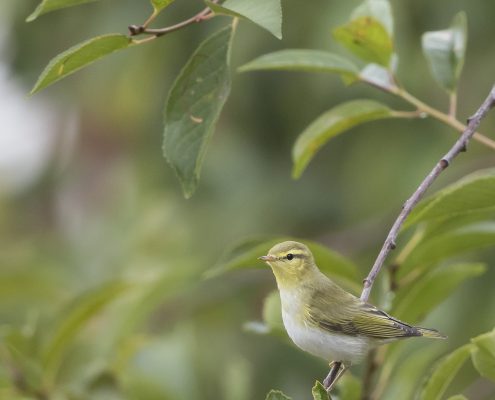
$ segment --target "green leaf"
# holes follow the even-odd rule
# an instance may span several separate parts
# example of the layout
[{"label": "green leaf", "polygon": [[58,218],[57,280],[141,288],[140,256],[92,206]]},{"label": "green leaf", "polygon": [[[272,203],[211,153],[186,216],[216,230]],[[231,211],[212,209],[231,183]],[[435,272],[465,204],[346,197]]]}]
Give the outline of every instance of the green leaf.
[{"label": "green leaf", "polygon": [[468,175],[454,184],[448,186],[421,202],[410,214],[404,225],[404,229],[421,222],[428,222],[445,219],[450,219],[476,213],[491,213],[495,211],[495,204],[493,200],[493,193],[495,193],[495,169],[488,169],[478,171]]},{"label": "green leaf", "polygon": [[425,385],[421,391],[420,400],[440,400],[457,373],[463,365],[469,356],[472,346],[470,343],[459,348],[439,361],[435,367],[432,374],[430,374]]},{"label": "green leaf", "polygon": [[446,91],[453,92],[456,90],[457,83],[463,67],[467,38],[467,20],[465,12],[459,12],[454,18],[449,29],[424,33],[422,37],[422,45],[423,51],[435,79]]},{"label": "green leaf", "polygon": [[414,324],[418,322],[435,307],[443,301],[466,279],[478,276],[485,272],[486,268],[484,264],[478,263],[459,263],[461,264],[448,265],[432,270],[413,284],[402,288],[397,294],[391,314],[395,317],[409,322]]},{"label": "green leaf", "polygon": [[390,36],[393,37],[393,19],[392,10],[390,4],[388,0],[365,0],[362,4],[355,9],[351,15],[351,20],[361,17],[372,17],[380,22],[384,27],[387,31]]},{"label": "green leaf", "polygon": [[389,68],[393,50],[393,44],[392,39],[387,30],[381,22],[372,16],[363,16],[352,20],[345,25],[335,28],[333,32],[334,38],[355,55],[365,61],[379,64]]},{"label": "green leaf", "polygon": [[237,70],[240,72],[266,70],[281,70],[294,71],[315,72],[336,73],[341,75],[345,81],[349,83],[357,79],[358,69],[352,62],[338,55],[328,52],[316,50],[296,49],[289,49],[275,52],[264,55],[244,65]]},{"label": "green leaf", "polygon": [[474,346],[471,352],[471,357],[474,365],[480,375],[489,379],[495,382],[495,329],[490,332],[471,339],[471,342]]},{"label": "green leaf", "polygon": [[53,332],[44,347],[43,356],[44,373],[47,384],[51,384],[56,376],[59,367],[62,360],[64,351],[86,322],[97,314],[108,304],[130,288],[130,284],[123,282],[112,282],[84,293],[73,301],[70,307],[63,312],[60,321],[56,323]]},{"label": "green leaf", "polygon": [[316,381],[314,386],[312,388],[312,395],[314,400],[331,400],[326,390],[320,381]]},{"label": "green leaf", "polygon": [[449,231],[425,238],[414,248],[402,264],[398,274],[399,278],[410,272],[411,270],[422,269],[439,262],[457,255],[478,249],[495,245],[495,222],[485,222],[455,229]]},{"label": "green leaf", "polygon": [[210,270],[206,272],[206,277],[212,277],[233,270],[247,268],[267,268],[266,264],[257,258],[268,253],[268,250],[276,244],[288,240],[293,240],[303,242],[307,245],[312,252],[321,271],[337,281],[348,289],[354,292],[359,292],[361,285],[357,284],[357,268],[351,261],[334,251],[318,243],[301,239],[285,237],[264,237],[260,238],[250,239],[240,243],[227,251],[218,263]]},{"label": "green leaf", "polygon": [[349,372],[346,372],[339,380],[337,384],[338,389],[339,393],[339,398],[343,400],[360,400],[362,397],[362,384],[360,380]]},{"label": "green leaf", "polygon": [[155,14],[157,14],[174,2],[176,0],[150,0]]},{"label": "green leaf", "polygon": [[213,10],[216,14],[220,14],[242,18],[250,21],[262,27],[279,39],[282,39],[282,15],[281,0],[227,0],[220,5],[207,0],[205,2],[211,10]]},{"label": "green leaf", "polygon": [[393,76],[389,70],[377,64],[372,63],[366,65],[362,70],[359,75],[359,79],[366,83],[370,84],[374,86],[385,90],[395,92],[397,89]]},{"label": "green leaf", "polygon": [[285,332],[281,312],[281,303],[280,296],[278,290],[273,290],[264,300],[262,313],[263,317],[263,321],[270,331],[280,331]]},{"label": "green leaf", "polygon": [[164,155],[176,173],[182,186],[185,197],[189,198],[196,189],[199,179],[202,164],[209,140],[212,135],[214,126],[230,91],[231,84],[229,66],[231,45],[233,33],[232,26],[227,26],[203,41],[188,61],[175,81],[170,91],[165,107],[165,123],[163,149]]},{"label": "green leaf", "polygon": [[40,16],[49,12],[64,8],[70,7],[82,4],[97,1],[95,0],[43,0],[30,15],[26,18],[26,22],[30,22],[33,21]]},{"label": "green leaf", "polygon": [[116,51],[124,49],[132,45],[131,39],[124,35],[118,34],[107,35],[96,37],[72,47],[51,60],[38,79],[30,93],[33,94],[103,57]]},{"label": "green leaf", "polygon": [[362,123],[385,118],[400,117],[400,113],[395,112],[382,103],[370,100],[354,100],[339,105],[329,110],[321,115],[314,121],[299,135],[293,148],[292,156],[294,164],[292,174],[295,179],[299,178],[304,170],[315,154],[328,140]]},{"label": "green leaf", "polygon": [[265,399],[266,400],[292,400],[291,398],[287,396],[282,392],[278,390],[271,390],[267,395]]}]

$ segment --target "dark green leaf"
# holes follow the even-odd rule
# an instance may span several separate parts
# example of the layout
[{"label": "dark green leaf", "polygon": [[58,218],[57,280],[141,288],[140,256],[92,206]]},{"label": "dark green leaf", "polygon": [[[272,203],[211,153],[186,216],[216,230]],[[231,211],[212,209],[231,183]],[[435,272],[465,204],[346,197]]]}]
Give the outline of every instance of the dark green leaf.
[{"label": "dark green leaf", "polygon": [[291,398],[287,396],[282,392],[278,390],[271,390],[267,395],[265,399],[266,400],[292,400]]},{"label": "dark green leaf", "polygon": [[463,67],[467,38],[467,20],[465,12],[459,12],[454,18],[450,28],[445,30],[428,32],[424,33],[422,37],[422,43],[423,51],[435,79],[443,88],[450,92],[454,92]]},{"label": "dark green leaf", "polygon": [[227,0],[220,5],[207,0],[205,2],[215,13],[220,14],[243,18],[248,20],[262,27],[279,39],[282,39],[282,10],[280,0]]},{"label": "dark green leaf", "polygon": [[159,13],[161,11],[167,7],[173,2],[176,0],[150,0],[152,5],[154,9],[155,14]]},{"label": "dark green leaf", "polygon": [[480,375],[489,379],[495,382],[495,330],[471,339],[471,341],[474,346],[472,349],[471,355],[473,363]]},{"label": "dark green leaf", "polygon": [[423,239],[411,252],[402,265],[398,275],[399,278],[405,275],[414,269],[424,269],[429,266],[457,255],[478,249],[495,245],[495,222],[486,222],[469,226],[458,228]]},{"label": "dark green leaf", "polygon": [[299,136],[293,148],[292,156],[294,164],[292,176],[297,179],[302,173],[315,154],[327,141],[341,133],[346,131],[357,125],[370,121],[387,118],[400,117],[400,113],[393,111],[384,104],[369,100],[354,100],[339,105],[322,114],[305,129]]},{"label": "dark green leaf", "polygon": [[336,28],[333,32],[334,38],[354,54],[365,61],[379,64],[389,68],[393,50],[393,43],[391,37],[382,23],[377,19],[371,16],[362,16],[352,20],[345,25]]},{"label": "dark green leaf", "polygon": [[390,4],[388,0],[366,0],[354,10],[351,16],[351,20],[361,17],[372,17],[379,21],[385,28],[390,36],[393,37],[393,19],[392,10]]},{"label": "dark green leaf", "polygon": [[474,213],[492,213],[495,209],[495,204],[493,200],[495,191],[495,169],[488,169],[478,171],[467,176],[455,183],[441,190],[419,204],[413,211],[405,222],[404,229],[420,222],[427,222],[457,217]]},{"label": "dark green leaf", "polygon": [[349,260],[337,253],[320,244],[311,241],[286,237],[278,237],[272,238],[263,237],[256,239],[251,239],[243,242],[228,251],[216,265],[206,273],[206,277],[210,277],[233,270],[245,268],[267,268],[266,264],[257,258],[268,253],[268,250],[276,244],[288,240],[294,240],[303,242],[310,248],[321,271],[337,281],[337,282],[353,292],[359,292],[361,285],[356,283],[357,275],[357,267]]},{"label": "dark green leaf", "polygon": [[320,381],[316,381],[315,384],[312,389],[312,395],[314,400],[331,400],[326,390]]},{"label": "dark green leaf", "polygon": [[64,8],[78,5],[95,1],[97,0],[43,0],[32,13],[27,17],[26,21],[30,22],[34,20],[38,17],[49,12]]},{"label": "dark green leaf", "polygon": [[76,298],[72,305],[62,313],[60,321],[55,325],[48,341],[44,346],[43,359],[45,379],[47,383],[52,383],[55,378],[63,356],[63,352],[80,330],[84,324],[98,313],[108,304],[129,289],[130,285],[124,282],[113,282],[104,285],[93,290],[83,293],[80,297]]},{"label": "dark green leaf", "polygon": [[435,307],[443,301],[465,280],[480,275],[485,272],[485,265],[480,263],[464,263],[458,264],[450,265],[435,269],[428,273],[413,284],[405,287],[398,292],[394,302],[394,306],[391,314],[400,319],[413,323],[418,322]]},{"label": "dark green leaf", "polygon": [[199,179],[202,164],[213,129],[230,91],[231,84],[229,66],[231,45],[233,33],[232,27],[228,26],[211,36],[199,46],[180,73],[170,91],[165,108],[165,123],[163,149],[164,155],[175,171],[180,181],[186,198],[191,196],[195,190]]},{"label": "dark green leaf", "polygon": [[357,79],[358,69],[352,62],[338,55],[328,52],[316,50],[296,49],[288,49],[275,52],[264,55],[246,64],[239,68],[240,72],[264,70],[280,70],[295,71],[316,72],[335,73],[340,74],[348,83]]},{"label": "dark green leaf", "polygon": [[472,346],[470,343],[459,348],[439,361],[435,367],[432,373],[427,380],[425,385],[421,391],[420,400],[440,400],[457,373],[463,365],[469,356]]},{"label": "dark green leaf", "polygon": [[31,92],[32,94],[41,90],[61,79],[92,63],[102,57],[119,50],[124,49],[132,45],[132,41],[124,35],[118,34],[111,34],[109,35],[99,36],[72,47],[66,51],[53,58],[41,74]]}]

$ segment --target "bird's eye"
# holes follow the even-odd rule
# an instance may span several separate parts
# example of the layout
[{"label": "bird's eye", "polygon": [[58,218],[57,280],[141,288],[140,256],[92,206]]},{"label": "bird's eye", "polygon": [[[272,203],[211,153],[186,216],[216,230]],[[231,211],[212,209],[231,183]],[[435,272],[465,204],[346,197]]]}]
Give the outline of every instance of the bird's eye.
[{"label": "bird's eye", "polygon": [[293,259],[294,258],[293,254],[289,253],[286,255],[287,260],[289,260],[289,261]]}]

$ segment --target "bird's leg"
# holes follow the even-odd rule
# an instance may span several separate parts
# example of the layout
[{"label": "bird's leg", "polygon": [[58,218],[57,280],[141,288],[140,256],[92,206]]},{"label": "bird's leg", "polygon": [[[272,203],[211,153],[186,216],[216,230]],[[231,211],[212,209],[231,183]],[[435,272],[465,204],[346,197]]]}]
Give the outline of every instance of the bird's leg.
[{"label": "bird's leg", "polygon": [[326,378],[324,379],[323,384],[328,393],[329,392],[330,392],[333,386],[338,380],[342,374],[347,368],[346,367],[342,362],[334,361],[329,364],[330,368],[330,370]]}]

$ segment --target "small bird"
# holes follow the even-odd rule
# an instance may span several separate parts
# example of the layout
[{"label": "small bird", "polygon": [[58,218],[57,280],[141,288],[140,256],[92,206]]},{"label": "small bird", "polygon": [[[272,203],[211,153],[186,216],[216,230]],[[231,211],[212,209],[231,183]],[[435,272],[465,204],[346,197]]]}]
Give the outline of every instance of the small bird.
[{"label": "small bird", "polygon": [[324,359],[332,365],[338,363],[337,373],[330,373],[323,382],[328,391],[343,372],[351,365],[359,362],[373,347],[404,338],[421,336],[432,338],[445,339],[446,337],[435,330],[413,326],[396,319],[372,305],[347,292],[332,281],[319,270],[308,247],[295,241],[286,241],[276,245],[269,250],[268,254],[258,258],[269,264],[276,278],[281,300],[283,323],[290,338],[301,349]]}]

